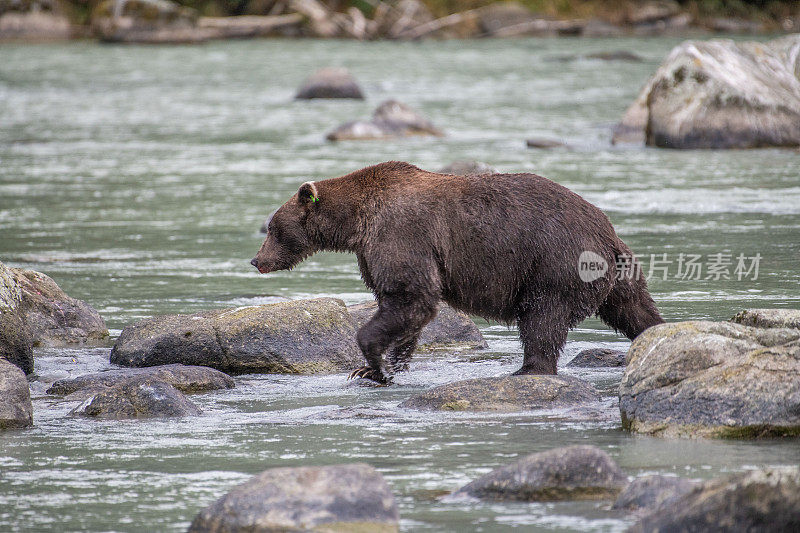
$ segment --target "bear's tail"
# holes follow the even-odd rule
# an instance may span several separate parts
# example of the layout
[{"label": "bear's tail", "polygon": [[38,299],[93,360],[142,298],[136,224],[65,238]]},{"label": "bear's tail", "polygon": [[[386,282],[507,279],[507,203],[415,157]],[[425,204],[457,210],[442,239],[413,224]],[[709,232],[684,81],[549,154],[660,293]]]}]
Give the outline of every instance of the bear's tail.
[{"label": "bear's tail", "polygon": [[632,340],[647,328],[664,322],[647,288],[647,284],[639,264],[627,246],[620,241],[616,256],[616,274],[612,290],[597,310],[597,315],[608,325]]}]

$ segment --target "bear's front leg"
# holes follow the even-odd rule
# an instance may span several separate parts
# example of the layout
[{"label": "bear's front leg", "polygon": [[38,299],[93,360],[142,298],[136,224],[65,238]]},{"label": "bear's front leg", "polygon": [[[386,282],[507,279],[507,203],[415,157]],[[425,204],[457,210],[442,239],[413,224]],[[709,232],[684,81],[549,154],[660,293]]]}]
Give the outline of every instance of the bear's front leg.
[{"label": "bear's front leg", "polygon": [[[357,341],[368,365],[352,372],[350,378],[360,377],[372,380],[381,384],[388,384],[391,380],[384,374],[382,366],[382,353],[392,345],[400,346],[413,345],[410,341],[417,338],[422,328],[435,316],[436,310],[435,304],[427,304],[421,300],[414,300],[407,296],[402,298],[379,298],[379,307],[376,313],[359,331],[357,335]],[[406,353],[405,364],[411,356]]]}]

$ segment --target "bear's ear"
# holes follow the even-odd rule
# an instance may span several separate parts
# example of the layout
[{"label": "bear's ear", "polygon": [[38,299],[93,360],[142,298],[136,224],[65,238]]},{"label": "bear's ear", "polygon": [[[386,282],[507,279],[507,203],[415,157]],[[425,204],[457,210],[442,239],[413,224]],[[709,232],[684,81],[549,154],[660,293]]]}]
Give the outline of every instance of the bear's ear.
[{"label": "bear's ear", "polygon": [[302,184],[298,191],[298,202],[303,205],[311,205],[316,204],[320,200],[317,189],[313,182],[308,181]]}]

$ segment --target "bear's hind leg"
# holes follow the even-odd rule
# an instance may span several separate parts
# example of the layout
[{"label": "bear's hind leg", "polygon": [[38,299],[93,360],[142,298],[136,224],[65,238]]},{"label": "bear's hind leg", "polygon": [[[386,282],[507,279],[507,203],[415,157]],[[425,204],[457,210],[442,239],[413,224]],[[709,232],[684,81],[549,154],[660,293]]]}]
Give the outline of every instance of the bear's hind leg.
[{"label": "bear's hind leg", "polygon": [[560,351],[566,341],[568,332],[573,323],[565,305],[556,305],[549,306],[537,306],[537,309],[528,310],[520,315],[517,321],[524,350],[523,366],[513,375],[536,374],[544,374],[555,375],[557,371],[557,362]]}]

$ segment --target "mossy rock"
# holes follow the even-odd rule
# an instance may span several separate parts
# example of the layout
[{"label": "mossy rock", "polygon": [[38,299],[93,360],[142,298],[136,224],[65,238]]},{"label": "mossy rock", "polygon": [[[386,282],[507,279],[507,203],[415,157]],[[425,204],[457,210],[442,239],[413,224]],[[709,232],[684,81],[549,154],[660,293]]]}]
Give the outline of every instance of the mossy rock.
[{"label": "mossy rock", "polygon": [[422,410],[487,411],[507,412],[577,406],[599,400],[599,394],[590,383],[571,376],[523,375],[472,379],[454,382],[432,388],[401,403],[400,407]]},{"label": "mossy rock", "polygon": [[656,326],[647,330],[634,340],[628,354],[628,364],[620,386],[620,408],[623,426],[633,432],[664,436],[727,438],[750,438],[800,435],[800,328],[756,328],[733,323],[691,321]]},{"label": "mossy rock", "polygon": [[111,362],[122,366],[143,367],[177,363],[212,367],[227,373],[283,373],[304,374],[333,373],[354,369],[364,364],[355,340],[356,328],[342,300],[322,298],[211,311],[189,315],[175,315],[155,317],[124,328],[111,352]]}]

